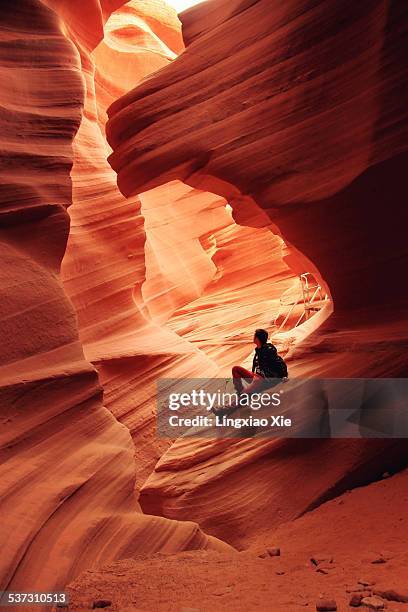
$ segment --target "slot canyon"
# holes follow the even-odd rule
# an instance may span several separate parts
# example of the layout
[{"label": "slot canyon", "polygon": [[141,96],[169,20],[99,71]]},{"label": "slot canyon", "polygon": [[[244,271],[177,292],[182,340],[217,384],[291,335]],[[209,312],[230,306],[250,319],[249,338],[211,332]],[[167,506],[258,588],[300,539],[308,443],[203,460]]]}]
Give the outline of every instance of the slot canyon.
[{"label": "slot canyon", "polygon": [[[90,608],[96,600],[105,600],[109,609],[122,612],[241,611],[296,612],[333,599],[342,612],[359,593],[392,611],[408,609],[408,452],[405,437],[329,438],[325,439],[162,437],[156,432],[157,384],[158,379],[228,378],[235,363],[249,364],[254,329],[267,327],[293,378],[320,379],[408,378],[407,217],[405,199],[407,160],[407,3],[401,0],[208,0],[180,12],[162,0],[2,0],[0,7],[0,254],[0,454],[0,574],[2,591],[69,591],[71,611]],[[307,273],[322,293],[320,304],[307,318],[292,297]]]}]

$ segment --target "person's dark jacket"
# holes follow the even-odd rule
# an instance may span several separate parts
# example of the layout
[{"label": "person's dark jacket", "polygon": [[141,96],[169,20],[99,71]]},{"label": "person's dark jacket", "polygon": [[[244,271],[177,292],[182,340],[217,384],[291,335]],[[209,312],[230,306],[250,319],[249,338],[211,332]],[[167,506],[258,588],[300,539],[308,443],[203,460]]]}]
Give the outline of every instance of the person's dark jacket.
[{"label": "person's dark jacket", "polygon": [[278,356],[276,347],[270,343],[266,343],[259,348],[256,348],[252,367],[252,371],[266,378],[271,378],[280,377],[274,366],[276,367],[276,360]]}]

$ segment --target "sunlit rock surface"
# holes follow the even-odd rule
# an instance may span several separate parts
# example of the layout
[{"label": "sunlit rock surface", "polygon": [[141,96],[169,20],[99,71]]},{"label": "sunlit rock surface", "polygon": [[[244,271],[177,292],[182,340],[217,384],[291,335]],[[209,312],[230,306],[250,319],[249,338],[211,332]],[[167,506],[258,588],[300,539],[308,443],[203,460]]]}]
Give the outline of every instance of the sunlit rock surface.
[{"label": "sunlit rock surface", "polygon": [[[298,0],[283,3],[272,12],[268,0],[245,3],[226,0],[195,6],[182,17],[188,49],[175,62],[114,103],[109,110],[108,139],[115,150],[109,160],[119,176],[119,187],[128,195],[177,177],[227,197],[239,222],[245,225],[274,223],[289,242],[313,261],[330,287],[338,310],[389,302],[385,291],[378,290],[378,281],[386,277],[394,288],[393,303],[406,292],[399,281],[404,257],[401,195],[403,159],[396,157],[406,149],[406,104],[399,91],[406,75],[403,42],[405,3],[376,0],[352,5],[348,2],[305,2]],[[392,214],[384,214],[386,202],[391,202]],[[377,232],[382,236],[379,252]],[[396,260],[390,267],[390,252]]]},{"label": "sunlit rock surface", "polygon": [[[182,42],[179,24],[174,11],[161,2],[146,4],[133,2],[116,11],[105,25],[105,37],[92,54],[84,54],[82,61],[86,82],[86,95],[84,117],[74,142],[73,205],[70,210],[71,230],[62,272],[64,285],[78,313],[80,335],[87,358],[97,366],[105,394],[105,404],[130,430],[135,442],[139,487],[170,443],[156,438],[155,422],[157,377],[215,376],[223,365],[228,371],[233,359],[243,359],[248,352],[247,338],[261,313],[267,326],[278,308],[280,295],[293,281],[293,271],[283,262],[282,241],[267,230],[244,229],[235,224],[223,198],[194,189],[176,181],[130,198],[123,197],[116,185],[116,175],[107,162],[110,151],[104,137],[106,106],[157,68],[166,66],[176,57],[171,48],[180,49]],[[265,299],[259,301],[259,290]],[[224,343],[229,335],[232,342]]]},{"label": "sunlit rock surface", "polygon": [[[83,121],[74,142],[73,189],[73,205],[70,210],[71,231],[62,271],[64,285],[78,313],[79,331],[87,359],[97,365],[105,394],[105,404],[130,430],[133,436],[140,435],[136,448],[140,483],[145,465],[150,469],[161,454],[155,438],[154,418],[156,378],[161,368],[173,368],[175,377],[186,375],[194,367],[208,375],[216,373],[216,366],[203,354],[170,331],[153,323],[142,299],[141,289],[146,277],[144,219],[140,212],[140,198],[125,199],[116,187],[116,176],[106,161],[110,151],[103,134],[106,105],[121,91],[125,91],[158,66],[168,64],[175,56],[152,28],[165,37],[170,27],[167,23],[160,33],[160,17],[171,19],[173,36],[177,32],[182,43],[176,13],[160,2],[152,5],[158,10],[143,13],[143,5],[134,3],[116,12],[106,24],[107,35],[91,56],[86,54],[81,58],[86,82],[86,95]],[[189,277],[183,276],[183,282],[189,287],[194,269]]]},{"label": "sunlit rock surface", "polygon": [[[119,328],[125,335],[126,327],[119,319],[133,316],[134,326],[145,319],[132,302],[131,291],[139,271],[127,255],[138,251],[143,262],[143,234],[140,219],[131,217],[115,187],[114,175],[103,159],[108,152],[95,123],[96,112],[91,103],[93,90],[91,50],[102,40],[104,21],[120,3],[50,2],[26,1],[1,3],[0,19],[1,143],[1,219],[0,318],[1,350],[0,365],[1,453],[1,543],[0,580],[2,589],[27,590],[61,588],[82,569],[142,552],[196,548],[225,548],[224,544],[206,536],[194,523],[181,523],[142,515],[134,493],[136,473],[133,442],[128,430],[103,406],[101,382],[89,360],[92,355],[112,355],[113,350],[98,326],[102,326],[102,294],[111,317],[105,324],[113,337]],[[87,204],[81,214],[89,224],[78,238],[74,214],[72,241],[77,240],[79,253],[71,268],[88,277],[72,291],[68,281],[64,289],[58,277],[71,223],[65,209],[79,198]],[[177,356],[187,349],[174,333],[166,332],[164,341]],[[110,248],[94,234],[104,235],[104,222],[112,228]],[[111,270],[110,285],[103,274],[98,275],[98,265]],[[85,359],[77,328],[89,345]],[[86,292],[97,286],[99,290],[86,303]],[[103,201],[97,217],[91,207]],[[128,266],[120,267],[119,254],[123,254]],[[123,286],[113,287],[117,278],[125,278]],[[129,229],[125,249],[122,227]],[[76,312],[66,294],[72,296]],[[118,304],[111,297],[118,293]]]},{"label": "sunlit rock surface", "polygon": [[[374,478],[403,459],[399,443],[324,441],[318,443],[256,442],[222,443],[158,440],[155,433],[156,382],[159,377],[226,375],[233,363],[247,359],[253,327],[269,327],[279,308],[279,299],[301,271],[315,272],[334,297],[335,314],[322,324],[333,304],[296,330],[287,331],[275,340],[287,353],[291,375],[368,376],[402,375],[406,367],[405,236],[401,191],[404,181],[402,126],[406,106],[400,95],[403,65],[399,54],[403,4],[287,1],[273,14],[267,2],[212,2],[183,16],[187,51],[175,60],[183,45],[176,13],[159,0],[124,4],[119,1],[22,0],[2,3],[0,14],[1,192],[0,369],[2,437],[1,516],[2,557],[0,563],[1,588],[61,588],[82,570],[142,553],[200,548],[225,549],[225,544],[208,536],[193,523],[142,514],[133,490],[143,484],[141,506],[154,514],[197,521],[210,532],[242,547],[268,532],[271,527],[298,516],[330,495]],[[104,139],[107,107],[113,103],[108,131],[114,154]]]},{"label": "sunlit rock surface", "polygon": [[[403,197],[406,160],[406,102],[400,92],[407,70],[403,52],[405,3],[381,1],[353,4],[346,2],[285,2],[271,12],[268,0],[249,2],[209,2],[191,9],[181,16],[187,50],[170,65],[115,102],[108,111],[107,137],[114,150],[109,161],[118,173],[118,185],[127,196],[175,179],[221,195],[232,205],[234,219],[242,226],[265,227],[281,234],[290,249],[286,260],[297,273],[309,269],[325,281],[334,303],[334,314],[318,328],[314,318],[303,328],[279,336],[289,347],[290,376],[365,377],[406,375],[407,291],[404,281],[407,262]],[[248,525],[237,531],[243,513],[250,519],[261,505],[263,519],[273,525],[303,512],[330,491],[375,477],[382,469],[376,457],[387,457],[386,447],[396,445],[395,453],[404,461],[403,444],[384,441],[329,441],[317,444],[243,442],[227,445],[181,440],[165,454],[141,492],[144,509],[168,516],[192,516],[215,532],[224,531],[235,541],[250,536]],[[199,300],[173,315],[170,326],[201,341],[213,355],[224,353],[225,338],[200,337],[201,312]],[[283,490],[296,491],[301,482],[304,492],[286,504]],[[185,313],[192,324],[183,328]]]}]

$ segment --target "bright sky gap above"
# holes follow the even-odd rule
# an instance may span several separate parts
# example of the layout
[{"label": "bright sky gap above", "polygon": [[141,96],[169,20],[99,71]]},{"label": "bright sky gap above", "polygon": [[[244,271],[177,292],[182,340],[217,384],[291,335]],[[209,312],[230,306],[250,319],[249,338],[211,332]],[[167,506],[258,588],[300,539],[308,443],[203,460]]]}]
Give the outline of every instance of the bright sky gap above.
[{"label": "bright sky gap above", "polygon": [[186,9],[203,1],[204,0],[166,0],[168,4],[174,7],[177,11],[177,12],[181,12]]}]

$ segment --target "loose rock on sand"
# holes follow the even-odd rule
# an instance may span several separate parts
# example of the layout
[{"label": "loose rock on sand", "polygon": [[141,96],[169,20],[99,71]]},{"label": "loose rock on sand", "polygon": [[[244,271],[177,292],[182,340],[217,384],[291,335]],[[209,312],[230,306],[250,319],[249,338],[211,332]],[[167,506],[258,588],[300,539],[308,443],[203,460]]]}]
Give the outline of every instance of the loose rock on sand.
[{"label": "loose rock on sand", "polygon": [[376,596],[372,596],[370,597],[362,598],[361,605],[373,610],[383,610],[385,607],[385,603],[383,600]]},{"label": "loose rock on sand", "polygon": [[337,610],[337,605],[335,601],[333,600],[323,600],[322,598],[322,600],[316,603],[316,608],[317,612],[336,612]]}]

